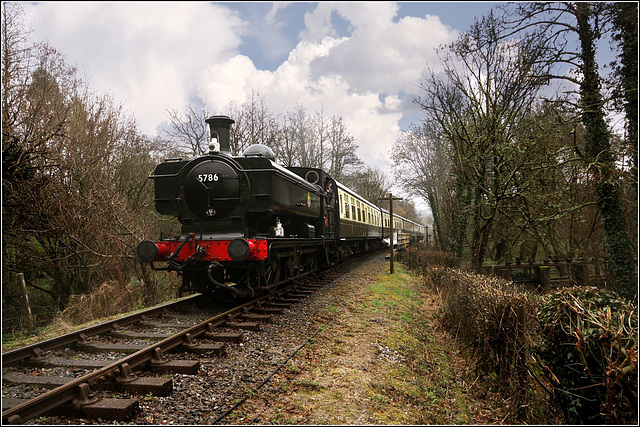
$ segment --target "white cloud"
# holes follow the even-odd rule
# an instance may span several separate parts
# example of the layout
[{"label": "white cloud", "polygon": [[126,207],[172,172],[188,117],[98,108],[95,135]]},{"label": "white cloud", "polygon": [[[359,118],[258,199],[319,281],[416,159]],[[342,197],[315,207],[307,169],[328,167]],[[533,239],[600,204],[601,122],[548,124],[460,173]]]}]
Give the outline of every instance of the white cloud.
[{"label": "white cloud", "polygon": [[[299,40],[283,39],[284,32],[277,31],[277,13],[288,4],[276,2],[263,21],[254,28],[223,4],[181,2],[177,3],[27,3],[23,5],[39,39],[47,39],[86,74],[96,89],[109,91],[138,117],[143,131],[154,135],[156,126],[165,120],[164,112],[170,108],[181,109],[196,95],[211,107],[222,108],[231,101],[243,103],[254,88],[263,94],[274,113],[283,114],[299,103],[310,112],[323,108],[327,115],[341,115],[360,147],[359,155],[368,165],[388,168],[389,151],[400,132],[398,124],[415,93],[427,63],[434,64],[436,46],[453,40],[458,34],[434,16],[396,18],[399,6],[390,2],[362,3],[320,3],[304,16],[305,29],[298,35]],[[273,31],[261,31],[256,48],[263,48],[265,40],[276,50],[295,45],[284,62],[274,71],[257,69],[253,59],[238,53],[241,43],[252,38],[265,22]],[[331,25],[337,15],[346,23],[351,33],[344,37]]]},{"label": "white cloud", "polygon": [[[434,65],[436,60],[435,48],[442,44],[450,43],[457,36],[457,32],[441,23],[438,17],[427,15],[423,18],[407,17],[394,21],[398,8],[395,3],[379,2],[375,3],[337,3],[330,6],[353,27],[351,36],[334,45],[326,54],[313,59],[309,65],[310,81],[319,81],[331,77],[338,78],[343,84],[335,87],[327,92],[326,100],[334,99],[360,146],[359,155],[369,164],[384,168],[389,165],[389,151],[400,133],[398,123],[402,117],[403,109],[410,108],[404,100],[413,98],[427,64]],[[378,94],[387,94],[383,102],[379,100]]]},{"label": "white cloud", "polygon": [[390,19],[376,27],[370,22],[363,28],[357,26],[349,40],[337,47],[327,56],[314,60],[312,67],[313,77],[328,74],[337,74],[343,76],[349,83],[354,91],[384,93],[413,92],[427,63],[434,64],[436,60],[435,50],[439,45],[452,42],[457,34],[440,22],[439,18],[428,15],[424,18],[405,17],[394,24]]},{"label": "white cloud", "polygon": [[164,112],[170,108],[183,108],[193,91],[198,74],[213,63],[224,62],[230,58],[241,41],[243,21],[227,8],[206,3],[75,3],[24,3],[24,9],[38,38],[46,40],[63,53],[70,63],[77,63],[80,71],[88,76],[93,87],[110,93],[139,119],[143,132],[154,133],[156,125],[164,119]]},{"label": "white cloud", "polygon": [[306,28],[300,33],[300,39],[304,42],[316,42],[328,37],[335,36],[335,31],[331,24],[331,15],[334,9],[334,4],[320,3],[314,10],[305,14],[304,21]]},{"label": "white cloud", "polygon": [[287,7],[293,3],[291,2],[273,2],[272,8],[266,16],[265,19],[268,24],[279,28],[283,26],[283,23],[276,20],[276,16],[279,11]]},{"label": "white cloud", "polygon": [[[281,65],[273,72],[257,70],[248,57],[236,57],[221,65],[216,65],[209,70],[200,92],[207,103],[224,99],[242,103],[253,88],[262,92],[273,111],[282,114],[299,102],[310,112],[323,108],[328,115],[342,116],[360,147],[359,154],[366,164],[389,169],[389,152],[400,132],[398,124],[404,111],[412,108],[409,101],[413,98],[427,63],[435,64],[435,47],[453,41],[457,35],[455,31],[440,22],[438,17],[427,15],[423,18],[407,17],[394,22],[398,7],[393,3],[382,2],[378,3],[321,3],[305,15],[306,29],[300,33],[301,40]],[[338,13],[353,28],[350,37],[338,37],[331,23],[333,13]],[[383,101],[378,98],[381,93],[387,95]]]},{"label": "white cloud", "polygon": [[265,88],[270,86],[273,80],[273,76],[271,72],[256,69],[251,59],[243,55],[237,55],[227,61],[210,66],[199,74],[196,88],[197,94],[209,107],[219,110],[232,102],[239,104],[245,102],[252,89],[256,88],[263,92]]}]

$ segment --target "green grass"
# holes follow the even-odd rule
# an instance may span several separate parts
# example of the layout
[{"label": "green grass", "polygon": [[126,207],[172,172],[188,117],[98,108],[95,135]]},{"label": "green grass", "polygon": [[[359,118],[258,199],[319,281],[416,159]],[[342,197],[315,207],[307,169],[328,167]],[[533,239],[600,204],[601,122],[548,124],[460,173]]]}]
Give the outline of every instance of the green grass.
[{"label": "green grass", "polygon": [[403,402],[421,409],[423,418],[414,422],[431,424],[436,423],[447,424],[451,422],[447,415],[453,413],[455,423],[469,423],[471,417],[469,413],[466,396],[457,384],[450,366],[450,356],[454,350],[451,343],[435,342],[433,338],[434,328],[422,313],[424,301],[422,294],[426,291],[421,288],[421,282],[400,264],[396,266],[395,274],[383,273],[378,281],[367,288],[368,294],[365,302],[367,310],[391,322],[387,327],[388,335],[382,338],[380,344],[388,346],[391,351],[396,351],[406,359],[401,363],[397,363],[379,385],[372,390],[372,399],[381,402]]}]

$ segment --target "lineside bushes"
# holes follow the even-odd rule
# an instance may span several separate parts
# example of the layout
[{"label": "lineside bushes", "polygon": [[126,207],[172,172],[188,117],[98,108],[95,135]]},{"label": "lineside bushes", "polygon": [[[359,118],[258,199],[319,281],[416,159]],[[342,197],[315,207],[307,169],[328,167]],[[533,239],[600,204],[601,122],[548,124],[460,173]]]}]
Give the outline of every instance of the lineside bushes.
[{"label": "lineside bushes", "polygon": [[608,291],[591,287],[564,288],[542,297],[528,292],[512,283],[500,278],[483,276],[445,267],[446,255],[423,248],[411,248],[402,255],[402,262],[413,270],[422,274],[425,281],[440,294],[442,301],[442,321],[462,345],[473,349],[478,369],[493,375],[504,392],[511,397],[513,416],[525,422],[555,422],[548,419],[556,412],[565,423],[584,424],[637,424],[637,350],[638,322],[637,309]]},{"label": "lineside bushes", "polygon": [[519,419],[526,419],[528,414],[530,383],[526,362],[531,346],[530,341],[536,327],[536,302],[527,294],[501,278],[480,276],[454,269],[449,269],[441,277],[437,285],[443,304],[443,322],[457,337],[462,344],[471,346],[478,360],[479,368],[484,371],[494,373],[501,387],[512,396],[512,405]]},{"label": "lineside bushes", "polygon": [[613,293],[593,287],[574,287],[562,289],[544,297],[538,314],[542,344],[534,350],[544,366],[550,367],[545,371],[549,383],[553,386],[552,398],[561,409],[567,423],[614,424],[637,424],[638,386],[637,355],[638,323],[637,308],[620,299]]}]

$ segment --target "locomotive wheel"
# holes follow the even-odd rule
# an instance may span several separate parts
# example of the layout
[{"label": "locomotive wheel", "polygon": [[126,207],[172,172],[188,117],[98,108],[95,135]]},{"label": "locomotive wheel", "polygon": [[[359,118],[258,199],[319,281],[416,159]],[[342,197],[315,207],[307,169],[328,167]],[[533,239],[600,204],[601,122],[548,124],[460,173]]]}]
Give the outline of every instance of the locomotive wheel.
[{"label": "locomotive wheel", "polygon": [[312,272],[318,268],[318,255],[317,253],[313,253],[306,256],[305,256],[303,264],[304,268],[305,271]]}]

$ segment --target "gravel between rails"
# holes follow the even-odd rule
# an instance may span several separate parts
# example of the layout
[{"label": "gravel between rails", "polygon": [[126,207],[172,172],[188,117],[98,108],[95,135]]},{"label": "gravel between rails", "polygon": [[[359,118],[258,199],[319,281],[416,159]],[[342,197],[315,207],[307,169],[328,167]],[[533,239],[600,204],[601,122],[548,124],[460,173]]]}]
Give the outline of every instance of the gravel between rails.
[{"label": "gravel between rails", "polygon": [[[242,344],[227,344],[227,354],[223,356],[200,356],[189,353],[173,353],[168,356],[172,359],[201,360],[199,375],[172,374],[164,376],[173,378],[173,394],[166,397],[138,396],[142,410],[136,418],[128,422],[77,419],[60,416],[47,416],[31,420],[28,424],[66,425],[73,424],[159,424],[178,425],[211,424],[243,398],[260,392],[257,387],[318,331],[320,325],[330,320],[328,307],[335,303],[338,296],[332,294],[332,289],[340,285],[340,281],[357,276],[358,271],[384,259],[382,254],[365,261],[353,269],[341,274],[339,278],[272,318],[271,323],[263,323],[257,332],[245,331]],[[27,397],[24,386],[15,386],[5,392],[3,386],[3,397]],[[131,397],[124,393],[105,392],[96,393],[105,397]],[[139,372],[141,376],[153,375],[149,372]],[[220,423],[226,424],[223,418]]]}]

